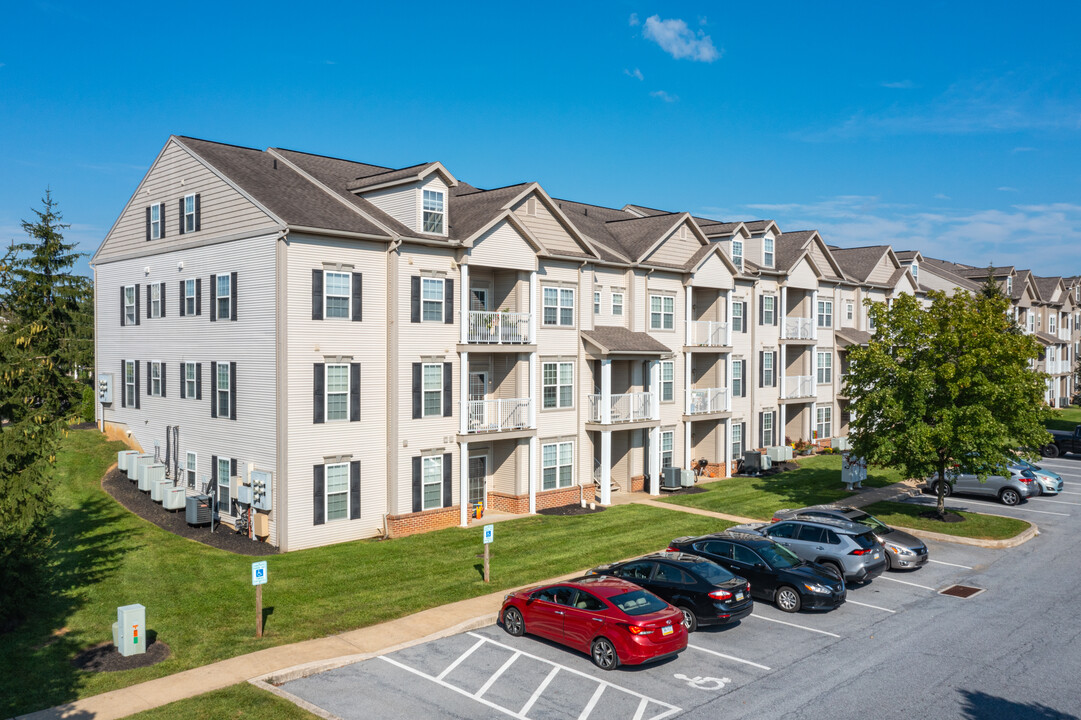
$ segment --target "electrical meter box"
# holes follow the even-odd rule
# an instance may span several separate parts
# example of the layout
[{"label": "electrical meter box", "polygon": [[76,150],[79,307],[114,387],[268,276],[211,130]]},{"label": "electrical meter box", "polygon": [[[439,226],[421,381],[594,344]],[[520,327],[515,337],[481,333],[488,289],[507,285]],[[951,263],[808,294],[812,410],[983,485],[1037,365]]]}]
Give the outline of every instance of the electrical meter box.
[{"label": "electrical meter box", "polygon": [[146,632],[145,607],[140,604],[133,604],[118,608],[117,615],[118,619],[114,627],[114,643],[121,655],[128,656],[145,653],[146,649]]},{"label": "electrical meter box", "polygon": [[97,398],[99,403],[110,404],[113,402],[113,373],[98,373]]},{"label": "electrical meter box", "polygon": [[271,511],[271,495],[272,473],[253,469],[250,473],[250,477],[252,496],[252,504],[255,509],[267,511]]}]

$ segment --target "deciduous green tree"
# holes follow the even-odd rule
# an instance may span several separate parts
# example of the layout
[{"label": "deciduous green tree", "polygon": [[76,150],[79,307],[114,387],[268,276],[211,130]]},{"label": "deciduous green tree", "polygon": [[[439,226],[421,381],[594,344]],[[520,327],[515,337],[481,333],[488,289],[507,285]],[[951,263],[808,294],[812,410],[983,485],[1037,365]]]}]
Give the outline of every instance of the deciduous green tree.
[{"label": "deciduous green tree", "polygon": [[1049,441],[1043,424],[1050,412],[1043,402],[1045,376],[1029,366],[1039,351],[1035,338],[1011,331],[1015,324],[1008,312],[1010,304],[1001,292],[944,294],[932,291],[929,309],[912,295],[901,295],[887,308],[883,303],[867,303],[877,331],[867,346],[848,351],[854,365],[847,384],[853,418],[850,435],[854,452],[874,464],[897,467],[908,477],[936,476],[939,481],[938,512],[944,513],[944,485],[948,469],[960,461],[981,477],[1004,470],[1016,447],[1037,448]]}]

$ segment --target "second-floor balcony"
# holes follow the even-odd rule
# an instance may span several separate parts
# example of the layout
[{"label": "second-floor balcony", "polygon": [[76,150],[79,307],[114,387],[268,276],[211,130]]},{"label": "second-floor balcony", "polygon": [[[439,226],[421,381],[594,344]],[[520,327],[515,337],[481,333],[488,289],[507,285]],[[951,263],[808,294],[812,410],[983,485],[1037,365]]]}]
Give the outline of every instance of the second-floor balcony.
[{"label": "second-floor balcony", "polygon": [[589,394],[589,422],[606,424],[613,423],[633,422],[652,419],[653,392],[633,392],[631,393],[609,395],[607,405],[602,394]]},{"label": "second-floor balcony", "polygon": [[530,313],[486,311],[470,311],[468,314],[466,339],[468,343],[487,344],[525,344],[529,342]]},{"label": "second-floor balcony", "polygon": [[784,330],[783,339],[809,340],[814,339],[813,321],[811,318],[793,317],[784,318]]},{"label": "second-floor balcony", "polygon": [[723,412],[730,411],[730,394],[727,388],[710,388],[706,389],[687,389],[687,415]]},{"label": "second-floor balcony", "polygon": [[782,399],[806,398],[815,396],[815,377],[811,375],[799,375],[797,376],[783,376]]},{"label": "second-floor balcony", "polygon": [[528,398],[514,398],[510,399],[470,400],[465,402],[466,410],[466,432],[471,433],[497,432],[526,429],[530,427],[532,400]]},{"label": "second-floor balcony", "polygon": [[728,323],[711,321],[692,321],[690,329],[690,340],[688,344],[692,346],[721,347],[730,345],[729,327]]}]

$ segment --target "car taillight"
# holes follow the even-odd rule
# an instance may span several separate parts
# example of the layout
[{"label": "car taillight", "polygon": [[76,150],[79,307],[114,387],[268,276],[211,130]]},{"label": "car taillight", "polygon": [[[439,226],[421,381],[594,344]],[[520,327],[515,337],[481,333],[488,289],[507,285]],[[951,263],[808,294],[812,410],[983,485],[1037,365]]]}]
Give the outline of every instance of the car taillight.
[{"label": "car taillight", "polygon": [[780,522],[781,518],[777,517],[773,517],[770,522],[773,523]]},{"label": "car taillight", "polygon": [[646,629],[640,626],[634,625],[627,625],[627,629],[634,635],[646,635],[651,634],[655,631],[651,629]]},{"label": "car taillight", "polygon": [[870,549],[855,549],[848,554],[854,555],[861,556],[873,551]]},{"label": "car taillight", "polygon": [[708,596],[716,600],[727,600],[732,598],[732,593],[728,591],[721,589],[708,592]]},{"label": "car taillight", "polygon": [[1033,478],[1023,477],[1023,476],[1018,478],[1021,482],[1025,483],[1029,483],[1033,482]]},{"label": "car taillight", "polygon": [[670,545],[666,548],[665,552],[680,552],[680,550]]}]

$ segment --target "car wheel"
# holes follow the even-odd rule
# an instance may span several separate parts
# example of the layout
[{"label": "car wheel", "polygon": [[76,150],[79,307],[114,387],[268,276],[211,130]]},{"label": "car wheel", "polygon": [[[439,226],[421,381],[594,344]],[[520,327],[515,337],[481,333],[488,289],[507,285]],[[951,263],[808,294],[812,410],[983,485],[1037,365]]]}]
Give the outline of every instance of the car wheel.
[{"label": "car wheel", "polygon": [[1018,505],[1021,501],[1021,496],[1017,491],[1011,488],[1005,488],[1000,493],[1000,499],[1003,504],[1010,506]]},{"label": "car wheel", "polygon": [[801,607],[801,599],[798,592],[793,588],[789,586],[783,586],[778,589],[776,596],[776,604],[779,609],[785,612],[792,613],[798,612]]},{"label": "car wheel", "polygon": [[827,570],[833,574],[839,579],[843,579],[843,572],[841,568],[837,563],[830,561],[826,561],[821,563]]},{"label": "car wheel", "polygon": [[514,607],[509,607],[504,613],[503,622],[504,628],[507,633],[513,636],[518,637],[522,636],[525,632],[524,621],[520,611]]},{"label": "car wheel", "polygon": [[1041,448],[1041,454],[1045,457],[1052,458],[1056,458],[1060,455],[1058,445],[1052,443]]},{"label": "car wheel", "polygon": [[935,495],[939,494],[940,490],[943,497],[948,497],[951,495],[952,489],[949,483],[945,483],[940,481],[935,484]]},{"label": "car wheel", "polygon": [[695,632],[697,628],[697,620],[693,611],[685,606],[678,606],[683,615],[683,623],[688,633]]},{"label": "car wheel", "polygon": [[619,659],[613,644],[607,638],[601,637],[594,640],[591,646],[591,657],[595,665],[604,670],[614,670],[619,664]]}]

